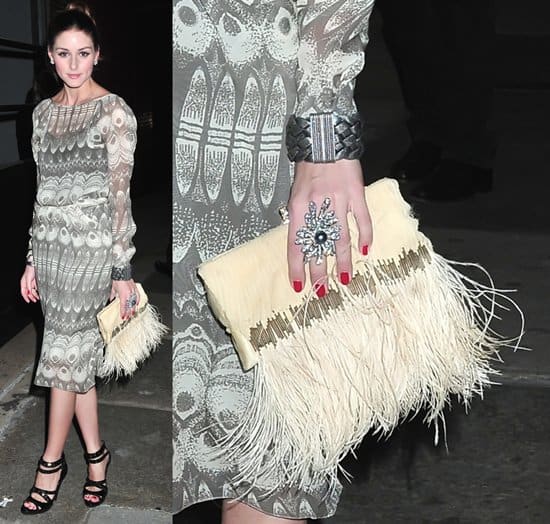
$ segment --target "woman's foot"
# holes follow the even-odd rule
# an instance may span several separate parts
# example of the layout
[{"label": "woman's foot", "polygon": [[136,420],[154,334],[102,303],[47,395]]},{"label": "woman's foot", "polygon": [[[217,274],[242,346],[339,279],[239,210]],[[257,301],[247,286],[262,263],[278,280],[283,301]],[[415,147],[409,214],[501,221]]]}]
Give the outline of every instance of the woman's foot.
[{"label": "woman's foot", "polygon": [[84,457],[88,466],[88,475],[85,482],[83,490],[83,497],[85,504],[89,507],[94,507],[103,503],[107,495],[108,491],[106,479],[107,471],[109,465],[111,461],[111,456],[110,452],[106,447],[104,441],[101,447],[98,451],[91,453],[85,453]]},{"label": "woman's foot", "polygon": [[21,507],[21,512],[25,514],[34,514],[43,513],[49,510],[57,496],[60,487],[67,472],[67,466],[64,455],[60,459],[53,461],[46,461],[43,456],[39,460],[35,482],[28,496]]}]

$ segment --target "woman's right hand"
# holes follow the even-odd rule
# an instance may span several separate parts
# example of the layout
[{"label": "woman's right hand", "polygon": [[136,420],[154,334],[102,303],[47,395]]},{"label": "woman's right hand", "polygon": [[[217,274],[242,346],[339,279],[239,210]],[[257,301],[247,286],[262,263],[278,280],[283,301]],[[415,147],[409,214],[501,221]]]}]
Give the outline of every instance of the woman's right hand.
[{"label": "woman's right hand", "polygon": [[287,245],[287,253],[290,283],[296,292],[300,292],[304,286],[306,269],[309,268],[310,279],[318,296],[323,297],[327,290],[327,266],[325,257],[318,265],[313,258],[305,267],[303,254],[299,245],[296,244],[297,231],[304,223],[304,215],[308,210],[309,202],[315,202],[319,210],[326,196],[331,199],[331,210],[335,212],[341,226],[341,238],[335,242],[335,254],[338,274],[343,285],[347,285],[353,275],[351,248],[351,240],[346,216],[351,212],[354,216],[358,227],[359,236],[357,248],[365,257],[368,253],[368,248],[372,243],[373,236],[371,219],[365,197],[363,174],[359,160],[347,160],[343,159],[333,163],[319,163],[297,162],[295,166],[295,175],[288,204],[289,218],[289,229]]},{"label": "woman's right hand", "polygon": [[33,266],[27,265],[23,274],[20,281],[20,290],[22,297],[27,303],[32,302],[37,302],[40,298],[37,290],[37,286],[35,276],[35,269]]}]

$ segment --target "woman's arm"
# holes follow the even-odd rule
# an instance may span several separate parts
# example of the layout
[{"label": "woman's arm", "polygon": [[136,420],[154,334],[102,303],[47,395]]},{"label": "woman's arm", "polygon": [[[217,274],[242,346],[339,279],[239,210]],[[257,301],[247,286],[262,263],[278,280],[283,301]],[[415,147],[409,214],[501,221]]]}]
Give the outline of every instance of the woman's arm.
[{"label": "woman's arm", "polygon": [[[40,146],[40,138],[41,134],[39,131],[40,120],[46,118],[45,112],[46,102],[43,101],[36,106],[33,111],[32,116],[33,131],[31,141],[31,146],[36,169],[36,175],[37,181],[39,177],[38,150]],[[33,219],[29,231],[29,236],[28,247],[26,257],[26,263],[30,266],[34,266],[32,246],[32,224],[34,220],[35,213],[33,208]]]},{"label": "woman's arm", "polygon": [[307,117],[312,113],[330,112],[350,117],[357,113],[353,95],[355,79],[364,66],[364,49],[368,41],[368,30],[370,17],[374,4],[374,0],[297,0],[297,11],[299,26],[299,40],[297,82],[297,97],[296,116]]},{"label": "woman's arm", "polygon": [[126,302],[130,295],[135,292],[135,285],[132,279],[131,260],[135,252],[133,237],[136,231],[136,226],[132,216],[130,193],[130,182],[133,169],[134,155],[137,138],[137,124],[133,113],[122,99],[117,98],[114,106],[109,108],[107,131],[105,138],[108,159],[110,194],[110,201],[112,217],[113,264],[112,271],[113,288],[112,295],[118,294],[121,302],[121,316],[125,318],[134,312],[124,309]]},{"label": "woman's arm", "polygon": [[[296,162],[294,182],[289,202],[289,214],[290,222],[288,244],[289,278],[295,290],[302,289],[305,277],[303,256],[299,246],[295,244],[296,232],[304,223],[304,217],[310,201],[316,202],[318,209],[326,196],[331,199],[331,205],[342,226],[341,239],[336,242],[337,269],[342,283],[347,283],[353,274],[351,263],[350,240],[346,217],[348,212],[353,212],[359,228],[359,248],[365,255],[372,240],[371,222],[364,196],[364,183],[359,158],[362,152],[361,126],[353,97],[356,77],[364,65],[364,49],[368,40],[368,26],[374,0],[297,0],[300,43],[298,53],[296,113],[289,120],[287,127],[287,144],[290,159]],[[310,275],[320,297],[325,294],[326,263],[316,264],[313,260],[309,265]]]},{"label": "woman's arm", "polygon": [[[26,266],[23,274],[20,280],[20,290],[22,297],[27,303],[31,301],[36,303],[39,299],[35,274],[32,237],[35,212],[33,208],[33,215],[31,225],[28,232],[29,236],[26,258]],[[33,157],[36,165],[37,179],[39,178],[38,173],[39,168],[38,161],[38,149],[40,146],[40,133],[38,132],[40,119],[44,118],[44,109],[47,103],[43,102],[36,106],[32,113],[33,132],[31,142]]]}]

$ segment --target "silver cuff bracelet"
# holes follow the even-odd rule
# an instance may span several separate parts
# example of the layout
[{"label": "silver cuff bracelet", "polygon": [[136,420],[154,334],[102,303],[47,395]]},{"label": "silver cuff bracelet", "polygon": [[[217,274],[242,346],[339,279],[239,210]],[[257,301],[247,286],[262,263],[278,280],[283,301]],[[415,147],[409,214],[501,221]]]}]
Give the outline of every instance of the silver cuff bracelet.
[{"label": "silver cuff bracelet", "polygon": [[119,280],[124,281],[132,279],[132,269],[131,264],[123,267],[112,267],[111,280]]},{"label": "silver cuff bracelet", "polygon": [[317,113],[304,118],[293,115],[289,118],[286,129],[286,143],[289,160],[293,162],[302,161],[317,163],[328,163],[343,159],[359,159],[364,149],[362,141],[362,123],[359,114],[346,117],[333,113]]}]

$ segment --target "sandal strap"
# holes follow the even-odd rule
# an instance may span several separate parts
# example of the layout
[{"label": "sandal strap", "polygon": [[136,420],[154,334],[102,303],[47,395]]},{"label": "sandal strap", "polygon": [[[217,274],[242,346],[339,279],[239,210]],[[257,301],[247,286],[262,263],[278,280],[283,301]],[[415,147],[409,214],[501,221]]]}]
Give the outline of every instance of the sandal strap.
[{"label": "sandal strap", "polygon": [[90,495],[97,496],[103,498],[107,495],[107,488],[99,490],[93,490],[89,489],[85,486],[83,489],[83,495]]},{"label": "sandal strap", "polygon": [[[108,488],[106,484],[98,485],[101,482],[90,481],[85,484],[82,491],[83,492],[83,496],[87,495],[96,496],[101,499],[103,499],[107,496],[108,492]],[[96,487],[100,489],[96,489],[98,490],[88,489],[92,487]]]},{"label": "sandal strap", "polygon": [[51,500],[53,498],[50,496],[55,496],[57,491],[53,490],[48,490],[40,488],[33,486],[30,491],[30,496],[34,493],[39,495],[43,497],[43,498],[47,500]]},{"label": "sandal strap", "polygon": [[[51,462],[45,461],[41,456],[38,463],[37,471],[44,474],[50,474],[55,473],[62,469],[65,463],[65,457],[63,453],[62,456],[58,460]],[[49,469],[43,469],[47,467]]]},{"label": "sandal strap", "polygon": [[[53,499],[47,496],[41,495],[45,500],[43,501],[35,498],[30,495],[24,500],[23,504],[29,502],[35,505],[36,510],[41,512],[46,508],[50,508],[53,503]],[[36,492],[31,490],[31,494]],[[32,512],[34,510],[29,510]]]},{"label": "sandal strap", "polygon": [[88,478],[87,478],[84,485],[85,487],[90,486],[101,488],[106,488],[107,484],[106,483],[106,479],[104,479],[100,481],[95,481]]},{"label": "sandal strap", "polygon": [[106,456],[110,453],[106,446],[104,441],[102,441],[102,445],[100,449],[96,452],[90,453],[85,452],[84,457],[87,464],[96,464],[102,462]]}]

